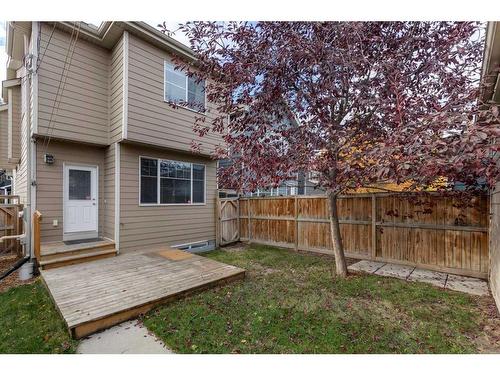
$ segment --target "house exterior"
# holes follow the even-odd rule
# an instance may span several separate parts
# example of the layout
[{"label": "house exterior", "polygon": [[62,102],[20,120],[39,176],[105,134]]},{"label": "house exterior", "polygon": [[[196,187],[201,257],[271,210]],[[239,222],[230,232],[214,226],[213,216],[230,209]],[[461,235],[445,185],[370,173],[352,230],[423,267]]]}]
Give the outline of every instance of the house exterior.
[{"label": "house exterior", "polygon": [[[482,94],[482,101],[500,105],[500,22],[488,22],[486,33],[486,40],[482,71],[483,78],[490,84]],[[500,181],[498,181],[493,191],[490,192],[490,227],[489,240],[490,276],[489,274],[490,287],[498,308],[500,311]]]},{"label": "house exterior", "polygon": [[[209,249],[215,247],[215,230],[214,203],[216,195],[216,162],[210,156],[211,151],[222,142],[222,138],[212,134],[199,139],[191,129],[199,107],[188,103],[203,104],[206,110],[202,115],[209,121],[215,110],[213,104],[205,102],[203,86],[173,68],[172,58],[174,54],[189,61],[194,59],[190,49],[143,22],[105,22],[97,27],[81,22],[7,22],[7,80],[2,83],[2,95],[5,102],[0,108],[0,167],[12,176],[12,194],[18,195],[25,206],[26,250],[33,255],[33,238],[31,218],[36,209],[42,214],[40,237],[42,244],[103,238],[113,241],[117,252],[127,252],[158,245]],[[200,153],[193,153],[191,145],[194,138],[201,143]],[[172,103],[182,104],[175,108]]]}]

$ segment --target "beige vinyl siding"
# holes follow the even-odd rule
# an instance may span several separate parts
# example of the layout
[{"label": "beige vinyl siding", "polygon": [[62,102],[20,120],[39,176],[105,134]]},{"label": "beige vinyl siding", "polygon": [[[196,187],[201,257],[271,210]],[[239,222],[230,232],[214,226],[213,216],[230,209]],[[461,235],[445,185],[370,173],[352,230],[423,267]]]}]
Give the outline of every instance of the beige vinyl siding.
[{"label": "beige vinyl siding", "polygon": [[123,78],[124,40],[123,35],[122,37],[113,49],[111,53],[110,70],[109,106],[110,128],[109,130],[111,143],[119,141],[122,137],[123,109]]},{"label": "beige vinyl siding", "polygon": [[[127,139],[144,143],[185,151],[191,151],[192,141],[201,142],[201,152],[208,155],[223,139],[219,136],[211,133],[201,138],[192,131],[196,115],[193,111],[183,108],[172,108],[164,99],[164,62],[171,59],[168,53],[131,35],[129,38],[128,63],[128,132]],[[207,114],[207,123],[213,119],[214,107],[207,102],[207,108],[213,112]]]},{"label": "beige vinyl siding", "polygon": [[103,173],[104,183],[104,211],[103,215],[104,217],[103,236],[112,239],[115,237],[114,231],[115,225],[114,226],[115,216],[115,152],[116,144],[113,144],[105,149],[104,156],[104,169]]},{"label": "beige vinyl siding", "polygon": [[[104,180],[104,172],[105,148],[90,146],[68,142],[61,142],[52,140],[47,148],[41,141],[37,146],[37,209],[42,213],[43,217],[41,231],[41,242],[63,241],[63,167],[64,163],[72,163],[84,165],[98,165],[98,171],[99,216],[98,221],[99,236],[103,234],[105,205],[104,204],[104,197],[106,196]],[[48,153],[54,155],[55,162],[51,165],[43,163],[43,154]],[[53,223],[54,218],[58,220],[58,226],[54,228]]]},{"label": "beige vinyl siding", "polygon": [[[20,158],[15,175],[14,188],[14,194],[20,196],[20,203],[27,204],[28,175],[28,137],[30,133],[30,128],[29,117],[23,114],[21,117],[20,146]],[[21,85],[21,113],[26,114],[31,105],[28,101],[31,95],[27,94],[31,91],[31,85],[28,85],[28,80],[22,80]]]},{"label": "beige vinyl siding", "polygon": [[8,109],[0,110],[0,168],[5,169],[9,169],[13,166],[9,163],[8,158],[8,111]]},{"label": "beige vinyl siding", "polygon": [[109,82],[109,70],[110,52],[79,37],[74,50],[70,48],[71,34],[56,29],[49,43],[52,26],[41,24],[40,55],[44,56],[38,71],[38,134],[96,144],[108,144],[108,138],[109,116],[108,112]]},{"label": "beige vinyl siding", "polygon": [[490,261],[490,273],[489,278],[491,291],[497,305],[497,307],[500,311],[500,182],[498,182],[491,194],[490,198],[491,210],[490,233],[489,255]]},{"label": "beige vinyl siding", "polygon": [[[209,158],[173,152],[127,144],[121,144],[121,159],[120,180],[121,188],[120,251],[142,248],[151,245],[175,245],[215,239],[215,224],[214,207],[216,188],[216,163]],[[205,164],[206,168],[206,201],[204,205],[139,206],[139,156],[145,156]]]},{"label": "beige vinyl siding", "polygon": [[21,128],[21,90],[20,86],[16,86],[9,89],[9,98],[11,101],[8,107],[12,109],[11,120],[11,124],[9,124],[9,146],[8,144],[10,162],[15,164],[19,161],[21,148],[20,144]]}]

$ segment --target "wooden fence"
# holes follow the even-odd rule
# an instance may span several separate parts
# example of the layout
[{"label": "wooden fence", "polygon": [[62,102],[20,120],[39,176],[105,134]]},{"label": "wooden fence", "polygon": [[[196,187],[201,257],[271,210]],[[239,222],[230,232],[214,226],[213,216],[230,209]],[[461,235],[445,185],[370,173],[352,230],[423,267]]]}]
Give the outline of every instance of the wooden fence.
[{"label": "wooden fence", "polygon": [[[488,254],[488,197],[476,197],[470,206],[464,208],[459,206],[454,198],[429,195],[415,195],[411,196],[398,194],[377,193],[344,196],[339,199],[338,206],[343,244],[348,257],[414,265],[424,268],[471,276],[487,278],[489,265]],[[327,254],[333,254],[329,228],[327,199],[323,197],[295,197],[240,198],[238,207],[239,215],[239,236],[241,240]],[[231,233],[227,232],[225,238],[231,238]],[[234,225],[225,229],[229,231]]]},{"label": "wooden fence", "polygon": [[[19,197],[11,195],[0,195],[0,238],[6,236],[16,236],[23,233],[23,221],[20,217],[20,213],[23,209],[23,205],[19,203]],[[15,253],[20,254],[22,250],[22,247],[18,239],[12,238],[10,239],[5,239],[0,242],[0,253]]]}]

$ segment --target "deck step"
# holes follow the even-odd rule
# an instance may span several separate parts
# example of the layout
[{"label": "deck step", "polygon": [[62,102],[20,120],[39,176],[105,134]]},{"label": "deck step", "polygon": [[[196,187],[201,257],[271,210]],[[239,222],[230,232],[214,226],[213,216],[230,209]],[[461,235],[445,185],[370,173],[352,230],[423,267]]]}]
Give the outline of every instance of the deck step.
[{"label": "deck step", "polygon": [[115,243],[112,241],[101,241],[97,242],[87,243],[75,245],[68,245],[53,247],[48,247],[47,251],[42,244],[42,249],[41,260],[50,260],[59,258],[63,256],[82,255],[88,253],[92,253],[97,250],[103,250],[115,249]]},{"label": "deck step", "polygon": [[90,248],[63,253],[51,254],[46,256],[42,256],[40,262],[40,267],[45,270],[64,266],[96,260],[115,256],[117,252],[113,244],[94,248]]}]

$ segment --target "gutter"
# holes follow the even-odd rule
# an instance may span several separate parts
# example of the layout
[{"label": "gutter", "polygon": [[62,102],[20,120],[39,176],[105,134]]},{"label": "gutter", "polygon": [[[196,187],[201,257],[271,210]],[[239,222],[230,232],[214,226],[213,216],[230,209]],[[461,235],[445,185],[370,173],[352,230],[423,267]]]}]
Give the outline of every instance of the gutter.
[{"label": "gutter", "polygon": [[484,52],[483,57],[483,65],[481,71],[481,79],[485,81],[490,86],[484,89],[481,93],[481,97],[484,102],[492,101],[499,103],[500,101],[500,72],[493,70],[500,68],[500,22],[488,22],[486,31]]},{"label": "gutter", "polygon": [[[180,55],[189,60],[195,61],[196,58],[193,52],[189,47],[166,35],[150,25],[141,21],[108,21],[101,24],[98,29],[89,26],[83,22],[81,24],[81,33],[87,37],[94,39],[94,42],[109,49],[110,45],[114,45],[117,41],[112,41],[114,37],[112,28],[118,28],[124,31],[128,31],[140,38],[145,39],[162,48]],[[66,29],[73,28],[78,22],[55,22]]]},{"label": "gutter", "polygon": [[18,86],[21,84],[21,79],[19,78],[15,78],[13,79],[9,79],[2,81],[2,97],[5,98],[7,97],[8,89],[9,88],[13,87]]},{"label": "gutter", "polygon": [[156,40],[157,42],[162,44],[170,50],[177,53],[182,55],[182,56],[191,60],[197,60],[193,52],[190,48],[174,39],[164,34],[150,25],[141,21],[137,22],[125,22],[123,23],[131,27],[132,27],[141,33],[147,36]]}]

